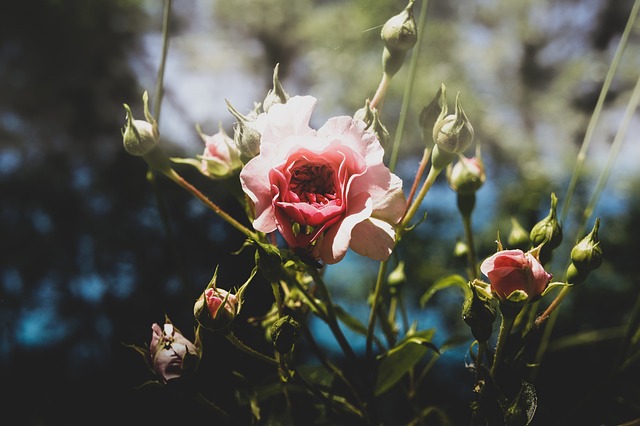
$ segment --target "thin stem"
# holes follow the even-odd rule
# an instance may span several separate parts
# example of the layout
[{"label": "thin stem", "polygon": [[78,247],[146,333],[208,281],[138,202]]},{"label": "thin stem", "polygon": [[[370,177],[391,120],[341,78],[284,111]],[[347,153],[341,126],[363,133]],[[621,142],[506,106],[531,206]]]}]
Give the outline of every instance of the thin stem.
[{"label": "thin stem", "polygon": [[546,309],[540,316],[536,318],[535,323],[534,323],[536,327],[540,327],[543,322],[547,320],[568,294],[572,287],[563,287],[562,289],[556,297]]},{"label": "thin stem", "polygon": [[512,327],[515,320],[516,315],[505,315],[503,313],[497,342],[492,366],[491,369],[491,375],[495,380],[499,365],[502,360],[504,347],[507,339],[510,333]]},{"label": "thin stem", "polygon": [[224,417],[227,422],[231,422],[233,424],[241,424],[231,416],[223,409],[216,404],[205,397],[199,392],[194,395],[195,400],[204,407],[210,410],[214,413]]},{"label": "thin stem", "polygon": [[366,341],[366,355],[367,359],[371,359],[372,353],[372,345],[379,302],[381,297],[382,291],[384,285],[388,261],[384,261],[380,263],[377,279],[375,286],[371,309],[368,322]]},{"label": "thin stem", "polygon": [[344,354],[350,361],[354,362],[357,360],[354,352],[344,335],[338,323],[337,317],[330,294],[326,285],[318,272],[315,268],[310,267],[308,270],[321,293],[325,303],[327,314],[327,323],[334,335]]},{"label": "thin stem", "polygon": [[618,155],[634,114],[640,102],[640,76],[639,76],[627,106],[623,120],[614,138],[605,167],[600,176],[588,205],[584,211],[581,225],[578,234],[583,232],[584,225],[591,215],[600,198],[602,192],[607,182],[613,168],[614,163]]},{"label": "thin stem", "polygon": [[472,281],[478,278],[477,264],[473,238],[471,215],[462,215],[463,226],[468,249],[467,254],[467,258],[469,269],[471,272],[470,280]]},{"label": "thin stem", "polygon": [[259,236],[240,223],[235,219],[210,200],[196,188],[188,182],[174,170],[172,169],[165,173],[169,178],[188,191],[202,202],[224,220],[236,229],[238,230],[254,241],[259,241]]},{"label": "thin stem", "polygon": [[408,209],[417,190],[418,185],[423,175],[429,160],[431,153],[431,149],[428,147],[424,149],[423,155],[419,164],[418,170],[416,171],[416,175],[409,194],[407,198],[407,207]]},{"label": "thin stem", "polygon": [[394,171],[396,165],[400,143],[403,135],[404,126],[406,121],[409,105],[417,71],[417,66],[421,46],[424,35],[423,29],[425,25],[428,0],[423,0],[417,25],[420,36],[419,36],[413,49],[407,78],[405,86],[398,124],[395,135],[390,160],[390,170]]},{"label": "thin stem", "polygon": [[628,43],[628,39],[640,9],[640,0],[636,0],[631,11],[625,28],[619,42],[602,87],[595,107],[589,122],[577,159],[566,194],[561,212],[560,219],[562,222],[566,219],[575,187],[583,166],[590,143],[607,94],[609,90],[614,76],[621,61],[622,55]]},{"label": "thin stem", "polygon": [[162,100],[164,93],[164,74],[166,66],[166,60],[168,55],[169,37],[170,12],[171,8],[172,0],[165,0],[164,4],[163,17],[162,40],[162,53],[156,81],[156,87],[154,101],[154,118],[159,122]]},{"label": "thin stem", "polygon": [[618,367],[623,364],[633,337],[634,333],[638,332],[638,327],[640,319],[640,293],[639,293],[629,319],[627,323],[625,334],[620,346],[614,367]]},{"label": "thin stem", "polygon": [[364,409],[365,405],[364,403],[350,381],[345,377],[344,373],[329,360],[318,345],[307,325],[302,322],[301,329],[303,334],[309,345],[311,350],[326,369],[336,375],[345,385],[356,399],[362,410],[366,413]]},{"label": "thin stem", "polygon": [[263,361],[273,365],[278,366],[279,362],[275,359],[253,349],[245,344],[237,338],[233,332],[229,330],[224,336],[228,340],[237,347],[237,348],[245,353]]},{"label": "thin stem", "polygon": [[383,101],[390,84],[392,77],[388,75],[388,74],[384,72],[380,83],[373,98],[370,103],[370,108],[376,108],[379,110],[381,109]]},{"label": "thin stem", "polygon": [[404,232],[410,222],[417,212],[424,198],[429,190],[435,182],[437,177],[442,169],[435,169],[432,165],[430,170],[421,189],[412,205],[409,208],[398,226],[398,233],[399,235]]}]

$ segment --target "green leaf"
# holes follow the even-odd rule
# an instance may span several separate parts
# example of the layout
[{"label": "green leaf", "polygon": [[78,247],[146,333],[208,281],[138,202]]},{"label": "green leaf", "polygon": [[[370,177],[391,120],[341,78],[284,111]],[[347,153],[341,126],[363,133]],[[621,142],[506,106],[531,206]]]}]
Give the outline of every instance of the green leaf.
[{"label": "green leaf", "polygon": [[375,389],[375,396],[378,396],[388,391],[408,372],[422,359],[429,349],[439,352],[437,348],[431,341],[434,331],[431,329],[416,333],[404,339],[395,347],[378,357],[379,362],[377,379]]},{"label": "green leaf", "polygon": [[[359,320],[348,313],[341,307],[337,305],[334,305],[334,310],[339,320],[347,326],[351,330],[364,336],[366,336],[368,331],[366,326],[359,321]],[[376,343],[379,347],[383,346],[379,339],[375,336],[373,336]]]},{"label": "green leaf", "polygon": [[468,281],[460,275],[455,274],[443,278],[434,283],[422,296],[420,299],[420,306],[424,307],[434,294],[439,291],[451,287],[458,287],[462,289],[464,293],[465,299],[471,297],[472,295],[471,291],[468,285]]}]

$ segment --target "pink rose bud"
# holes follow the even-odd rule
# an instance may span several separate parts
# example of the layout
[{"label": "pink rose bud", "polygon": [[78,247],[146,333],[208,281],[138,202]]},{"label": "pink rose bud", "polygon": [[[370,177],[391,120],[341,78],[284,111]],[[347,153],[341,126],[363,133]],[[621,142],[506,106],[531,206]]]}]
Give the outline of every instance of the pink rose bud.
[{"label": "pink rose bud", "polygon": [[492,291],[501,299],[510,301],[521,300],[524,295],[528,301],[535,300],[543,293],[552,277],[531,253],[516,249],[499,251],[482,262],[480,269],[489,279]]},{"label": "pink rose bud", "polygon": [[197,347],[187,339],[170,323],[165,323],[162,329],[156,322],[152,326],[152,339],[150,345],[150,349],[151,363],[156,373],[161,376],[164,382],[182,377],[186,370],[188,365],[196,365],[184,361],[189,357],[199,357],[199,351]]},{"label": "pink rose bud", "polygon": [[212,178],[223,178],[231,176],[243,167],[240,158],[240,153],[234,142],[222,129],[217,133],[211,136],[203,134],[198,128],[200,135],[205,143],[205,147],[201,159],[200,171],[205,175]]},{"label": "pink rose bud", "polygon": [[482,186],[486,179],[486,176],[483,164],[480,158],[476,157],[471,158],[461,157],[459,161],[451,168],[447,176],[450,187],[456,192],[464,194],[474,193]]},{"label": "pink rose bud", "polygon": [[239,295],[233,294],[223,289],[216,287],[217,275],[217,268],[213,277],[207,287],[194,304],[194,316],[198,323],[209,330],[214,331],[223,329],[231,323],[240,310],[240,299]]}]

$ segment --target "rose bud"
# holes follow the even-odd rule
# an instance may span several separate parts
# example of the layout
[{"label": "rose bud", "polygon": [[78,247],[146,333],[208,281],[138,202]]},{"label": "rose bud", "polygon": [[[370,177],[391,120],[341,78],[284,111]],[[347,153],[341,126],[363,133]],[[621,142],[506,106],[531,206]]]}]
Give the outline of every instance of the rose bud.
[{"label": "rose bud", "polygon": [[482,262],[480,269],[489,279],[492,292],[502,301],[516,302],[531,301],[538,299],[546,289],[552,277],[532,254],[518,249],[499,251]]},{"label": "rose bud", "polygon": [[383,70],[386,75],[393,76],[402,66],[407,51],[411,49],[417,42],[417,30],[415,21],[413,15],[413,8],[414,0],[410,0],[406,8],[400,13],[387,20],[383,26],[381,32],[381,37],[385,45],[382,58],[383,62]]},{"label": "rose bud", "polygon": [[474,193],[482,186],[486,179],[485,169],[481,159],[478,157],[468,158],[464,157],[460,157],[460,159],[449,171],[447,175],[449,186],[455,191],[462,194],[467,194]]},{"label": "rose bud", "polygon": [[473,140],[474,136],[474,130],[461,105],[460,100],[460,92],[456,97],[454,114],[446,115],[446,108],[444,108],[434,126],[433,133],[433,139],[437,146],[443,151],[455,154],[461,154],[469,147]]},{"label": "rose bud", "polygon": [[187,372],[192,372],[197,364],[191,361],[197,361],[200,356],[200,352],[199,348],[187,339],[170,322],[166,322],[162,328],[156,322],[152,326],[152,338],[149,352],[151,359],[151,364],[155,372],[162,378],[165,383],[171,380],[182,377]]},{"label": "rose bud", "polygon": [[540,252],[540,261],[544,264],[548,262],[551,258],[551,252],[560,245],[563,236],[561,225],[557,218],[556,209],[558,199],[553,192],[551,195],[551,206],[548,215],[540,221],[531,229],[530,236],[531,243],[535,246],[542,245]]},{"label": "rose bud", "polygon": [[234,129],[234,141],[241,155],[242,159],[245,163],[256,156],[260,153],[261,133],[266,117],[264,113],[258,114],[256,110],[251,111],[249,115],[245,116],[240,113],[227,101],[227,106],[232,115],[238,119]]},{"label": "rose bud", "polygon": [[486,341],[491,337],[492,331],[492,327],[496,317],[496,310],[491,304],[486,301],[483,301],[478,295],[476,290],[472,286],[472,296],[466,299],[463,304],[462,317],[465,322],[471,329],[472,334],[477,341],[480,342]]},{"label": "rose bud", "polygon": [[197,322],[204,327],[212,331],[220,330],[228,326],[233,320],[238,313],[240,308],[239,303],[239,298],[226,290],[222,289],[216,287],[217,275],[217,268],[213,277],[206,289],[199,297],[194,305],[194,315]]},{"label": "rose bud", "polygon": [[122,132],[124,148],[130,154],[136,156],[143,156],[147,154],[157,146],[159,142],[159,133],[156,122],[149,112],[148,107],[148,93],[144,92],[143,97],[144,109],[146,121],[134,119],[130,108],[126,103],[124,106],[126,113],[126,118],[127,122]]},{"label": "rose bud", "polygon": [[603,254],[598,237],[598,232],[600,220],[598,217],[595,222],[594,226],[590,233],[577,243],[573,248],[570,255],[572,262],[567,271],[567,282],[573,284],[583,282],[586,278],[589,272],[601,266]]},{"label": "rose bud", "polygon": [[528,233],[517,220],[516,218],[512,217],[511,220],[512,227],[508,236],[507,242],[510,247],[515,247],[524,248],[530,245],[529,231]]},{"label": "rose bud", "polygon": [[299,323],[289,315],[285,315],[275,321],[270,330],[270,335],[276,351],[281,354],[285,354],[291,352],[298,338],[300,327]]}]

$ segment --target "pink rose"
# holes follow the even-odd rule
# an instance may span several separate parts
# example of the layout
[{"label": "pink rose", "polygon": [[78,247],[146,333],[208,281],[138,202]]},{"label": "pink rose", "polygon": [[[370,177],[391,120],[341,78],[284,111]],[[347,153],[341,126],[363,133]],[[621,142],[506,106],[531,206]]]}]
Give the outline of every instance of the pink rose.
[{"label": "pink rose", "polygon": [[489,278],[492,290],[496,293],[501,300],[505,300],[515,291],[520,290],[526,293],[529,300],[537,298],[543,293],[552,277],[534,256],[519,249],[499,251],[482,262],[480,270]]},{"label": "pink rose", "polygon": [[215,320],[218,316],[220,307],[224,304],[224,311],[219,314],[230,318],[235,317],[238,303],[236,295],[230,293],[223,289],[219,289],[214,287],[210,287],[205,290],[204,295],[211,319]]},{"label": "pink rose", "polygon": [[181,377],[184,371],[183,366],[184,358],[189,355],[194,356],[198,356],[198,350],[196,346],[188,340],[170,323],[165,323],[162,329],[156,322],[152,326],[152,339],[150,345],[150,354],[153,367],[157,374],[161,376],[165,382],[177,378]]},{"label": "pink rose", "polygon": [[346,116],[331,118],[318,130],[311,129],[308,123],[316,102],[316,98],[295,96],[282,104],[273,105],[266,115],[266,122],[261,132],[260,154],[246,164],[240,175],[243,188],[254,204],[256,217],[253,223],[256,230],[267,233],[279,230],[290,247],[304,250],[313,257],[330,264],[340,261],[349,247],[360,254],[381,261],[388,258],[395,244],[395,225],[402,217],[406,203],[401,180],[383,164],[384,150],[374,134],[366,131],[364,122]]},{"label": "pink rose", "polygon": [[242,165],[240,158],[240,154],[233,140],[221,130],[217,133],[213,135],[200,134],[205,144],[204,152],[201,157],[201,162],[200,169],[202,173],[210,177],[226,177],[239,170]]}]

